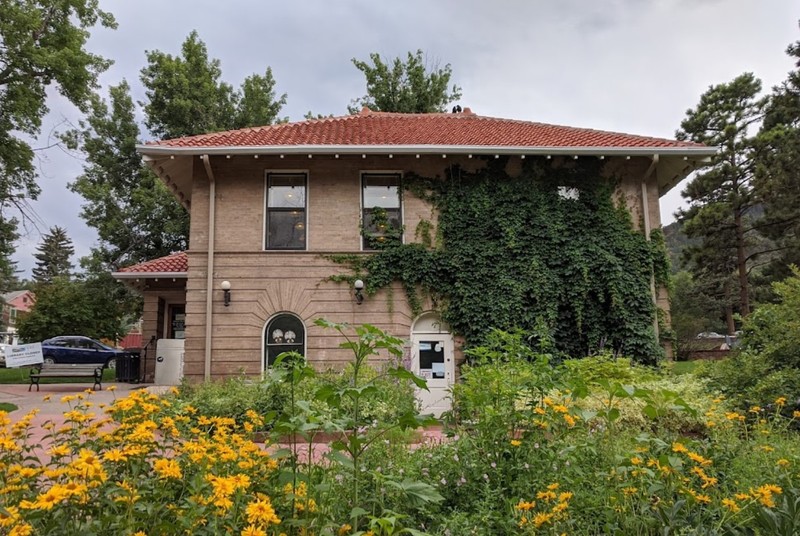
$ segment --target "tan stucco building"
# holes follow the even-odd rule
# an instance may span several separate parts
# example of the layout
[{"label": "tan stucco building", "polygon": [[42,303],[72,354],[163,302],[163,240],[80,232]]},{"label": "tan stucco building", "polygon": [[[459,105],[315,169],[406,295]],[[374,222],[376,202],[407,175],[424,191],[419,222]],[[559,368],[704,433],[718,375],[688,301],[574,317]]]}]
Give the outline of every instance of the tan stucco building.
[{"label": "tan stucco building", "polygon": [[[377,294],[359,304],[354,298],[354,288],[327,279],[347,269],[325,258],[331,253],[368,253],[359,228],[373,206],[381,206],[392,223],[402,223],[405,242],[414,242],[416,225],[423,219],[436,221],[431,207],[399,186],[405,173],[430,177],[443,176],[447,168],[456,164],[467,170],[485,166],[488,158],[508,157],[507,173],[518,173],[526,156],[559,160],[581,158],[604,159],[604,170],[621,178],[618,188],[643,234],[660,225],[659,198],[714,150],[686,142],[478,116],[468,110],[453,114],[394,114],[365,111],[357,115],[222,132],[152,143],[137,148],[147,162],[191,214],[189,251],[121,270],[114,276],[139,286],[145,298],[143,339],[185,338],[184,375],[193,380],[239,374],[259,374],[278,350],[299,349],[313,362],[335,366],[348,359],[335,335],[312,325],[319,316],[336,322],[371,323],[409,340],[416,331],[423,334],[447,333],[433,314],[414,319],[401,291]],[[452,338],[445,344],[431,345],[452,364],[454,360]],[[223,282],[229,282],[230,292],[223,291]],[[667,308],[663,294],[660,305]]]}]

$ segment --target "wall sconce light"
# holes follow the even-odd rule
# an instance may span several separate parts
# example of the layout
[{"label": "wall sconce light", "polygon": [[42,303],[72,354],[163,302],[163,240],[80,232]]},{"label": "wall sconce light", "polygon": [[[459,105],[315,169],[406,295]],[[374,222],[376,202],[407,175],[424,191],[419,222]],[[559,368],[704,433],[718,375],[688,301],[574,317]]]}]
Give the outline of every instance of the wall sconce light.
[{"label": "wall sconce light", "polygon": [[362,293],[364,286],[364,282],[359,279],[354,281],[354,294],[356,303],[360,305],[363,301],[364,298]]},{"label": "wall sconce light", "polygon": [[230,302],[230,295],[231,283],[226,280],[221,283],[221,289],[223,290],[224,296],[224,306],[229,306]]}]

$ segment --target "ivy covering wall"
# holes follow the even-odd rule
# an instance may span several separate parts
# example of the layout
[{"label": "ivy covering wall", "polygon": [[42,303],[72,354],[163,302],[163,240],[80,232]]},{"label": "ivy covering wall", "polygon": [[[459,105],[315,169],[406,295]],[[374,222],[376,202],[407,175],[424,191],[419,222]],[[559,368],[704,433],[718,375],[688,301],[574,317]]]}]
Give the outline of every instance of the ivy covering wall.
[{"label": "ivy covering wall", "polygon": [[[413,312],[421,313],[423,297],[428,294],[454,333],[464,336],[468,345],[481,344],[493,327],[505,330],[519,328],[530,334],[531,345],[579,358],[605,348],[647,363],[655,363],[663,353],[652,327],[655,313],[650,284],[654,273],[658,283],[664,283],[669,271],[662,240],[649,241],[635,229],[625,202],[614,198],[616,179],[601,178],[602,160],[591,158],[574,160],[527,158],[519,177],[510,177],[505,171],[505,159],[490,159],[485,169],[470,173],[453,166],[443,178],[404,177],[404,188],[434,205],[439,213],[436,236],[429,236],[433,225],[425,221],[417,230],[418,244],[389,243],[373,256],[335,258],[350,265],[372,294],[398,280],[404,285]],[[577,188],[578,199],[562,198],[558,187]]]}]

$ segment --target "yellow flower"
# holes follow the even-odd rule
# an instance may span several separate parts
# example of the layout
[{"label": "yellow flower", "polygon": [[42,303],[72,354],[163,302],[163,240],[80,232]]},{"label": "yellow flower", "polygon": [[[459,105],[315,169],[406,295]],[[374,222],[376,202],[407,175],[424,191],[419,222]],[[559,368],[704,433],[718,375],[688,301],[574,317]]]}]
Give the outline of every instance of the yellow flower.
[{"label": "yellow flower", "polygon": [[575,426],[576,422],[576,417],[574,417],[568,414],[564,414],[563,417],[564,421],[567,423],[570,428]]},{"label": "yellow flower", "polygon": [[760,412],[761,411],[761,407],[756,405],[750,408],[749,412],[752,413],[756,414]]},{"label": "yellow flower", "polygon": [[350,532],[352,531],[352,526],[348,524],[344,524],[339,528],[337,532],[338,536],[345,536]]},{"label": "yellow flower", "polygon": [[553,491],[557,490],[560,486],[560,484],[558,483],[553,483],[547,486],[547,488],[548,490]]},{"label": "yellow flower", "polygon": [[267,497],[262,499],[258,499],[248,504],[246,511],[248,522],[261,525],[278,524],[281,522],[275,513],[270,501]]},{"label": "yellow flower", "polygon": [[166,479],[170,478],[179,479],[182,477],[182,472],[179,463],[174,460],[162,458],[155,461],[153,465],[153,469],[159,476],[159,478]]},{"label": "yellow flower", "polygon": [[790,463],[788,460],[784,459],[780,459],[775,463],[779,466],[782,467],[786,467],[790,465]]},{"label": "yellow flower", "polygon": [[241,531],[241,536],[266,536],[266,532],[260,528],[252,524]]},{"label": "yellow flower", "polygon": [[18,508],[11,506],[6,506],[4,511],[0,511],[0,527],[7,527],[12,525],[20,519],[19,512]]},{"label": "yellow flower", "polygon": [[626,487],[622,490],[624,495],[633,495],[637,493],[638,492],[638,488],[634,487]]},{"label": "yellow flower", "polygon": [[522,511],[528,511],[536,507],[536,503],[532,501],[528,502],[521,500],[516,506],[515,508]]},{"label": "yellow flower", "polygon": [[728,498],[724,498],[721,502],[724,507],[728,508],[731,512],[735,513],[740,511],[741,509],[736,503],[734,500]]},{"label": "yellow flower", "polygon": [[556,497],[556,493],[552,491],[539,491],[541,492],[537,492],[536,497],[538,499],[544,500],[549,502],[550,501],[555,499]]},{"label": "yellow flower", "polygon": [[559,413],[568,413],[568,411],[569,411],[567,407],[563,405],[554,405],[552,409],[553,409],[554,412]]},{"label": "yellow flower", "polygon": [[635,465],[639,465],[642,463],[642,459],[636,456],[635,456],[630,459],[631,464]]},{"label": "yellow flower", "polygon": [[553,513],[537,513],[533,520],[534,525],[536,528],[540,528],[543,525],[550,522],[553,517]]},{"label": "yellow flower", "polygon": [[13,527],[9,533],[9,536],[30,536],[33,532],[33,528],[30,524],[26,523],[22,523]]},{"label": "yellow flower", "polygon": [[780,397],[775,400],[775,404],[779,407],[781,407],[785,405],[787,400],[785,397]]},{"label": "yellow flower", "polygon": [[794,410],[792,416],[793,414],[793,418],[800,418],[800,411],[796,410]]},{"label": "yellow flower", "polygon": [[752,498],[751,495],[743,493],[738,493],[733,496],[738,500],[743,501],[744,501],[748,500]]},{"label": "yellow flower", "polygon": [[712,461],[696,453],[687,451],[687,456],[692,460],[699,464],[704,466],[711,465]]},{"label": "yellow flower", "polygon": [[683,453],[688,452],[688,449],[681,443],[677,443],[677,442],[672,444],[672,451],[678,453]]},{"label": "yellow flower", "polygon": [[54,487],[44,493],[39,495],[34,503],[36,509],[49,510],[66,498],[66,493],[60,488]]},{"label": "yellow flower", "polygon": [[112,392],[116,390],[117,388],[117,386],[115,385],[111,385],[106,388],[107,391],[111,391]]},{"label": "yellow flower", "polygon": [[523,443],[519,440],[514,439],[510,441],[510,444],[515,447],[518,447]]}]

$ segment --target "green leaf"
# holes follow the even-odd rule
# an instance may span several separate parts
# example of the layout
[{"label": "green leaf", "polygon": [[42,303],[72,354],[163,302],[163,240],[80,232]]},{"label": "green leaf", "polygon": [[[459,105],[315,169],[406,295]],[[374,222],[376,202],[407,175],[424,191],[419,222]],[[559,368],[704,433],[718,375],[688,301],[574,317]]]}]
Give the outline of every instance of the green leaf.
[{"label": "green leaf", "polygon": [[353,470],[354,466],[352,458],[345,454],[339,450],[332,450],[326,454],[327,458],[347,468],[348,469]]},{"label": "green leaf", "polygon": [[428,503],[438,503],[443,501],[444,497],[431,485],[420,481],[413,481],[409,479],[405,479],[400,482],[391,480],[387,480],[386,484],[396,488],[403,492],[413,505],[418,506]]}]

